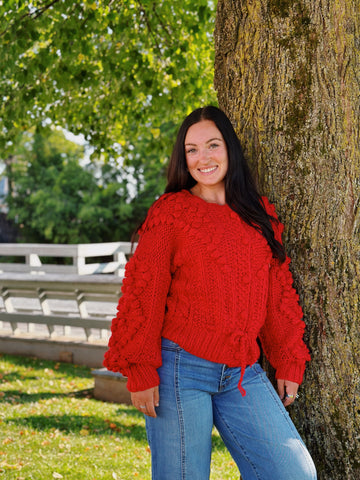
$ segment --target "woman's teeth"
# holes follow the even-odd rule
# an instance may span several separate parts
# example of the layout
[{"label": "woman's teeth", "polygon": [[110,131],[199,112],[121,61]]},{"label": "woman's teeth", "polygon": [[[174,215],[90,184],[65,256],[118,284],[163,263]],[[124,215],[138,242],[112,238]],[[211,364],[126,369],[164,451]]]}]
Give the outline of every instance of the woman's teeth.
[{"label": "woman's teeth", "polygon": [[199,169],[201,173],[209,173],[213,171],[218,167],[216,166],[214,167],[210,167],[202,169]]}]

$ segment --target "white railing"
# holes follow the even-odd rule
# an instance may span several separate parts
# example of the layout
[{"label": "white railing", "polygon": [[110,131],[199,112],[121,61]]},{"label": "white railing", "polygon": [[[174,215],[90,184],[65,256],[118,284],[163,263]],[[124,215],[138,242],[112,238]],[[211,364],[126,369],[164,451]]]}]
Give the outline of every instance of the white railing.
[{"label": "white railing", "polygon": [[[105,341],[109,338],[111,319],[116,315],[116,308],[121,292],[121,288],[125,265],[131,252],[131,244],[127,241],[97,244],[63,245],[37,244],[0,244],[0,257],[23,257],[24,262],[0,263],[0,335],[24,335],[50,338],[61,337],[81,339],[89,343],[96,340]],[[61,265],[49,263],[49,257],[67,257],[72,259],[72,265]],[[111,257],[109,262],[87,263],[87,259]],[[48,263],[42,263],[45,256]]]},{"label": "white railing", "polygon": [[0,274],[0,331],[2,335],[8,330],[9,335],[27,334],[49,338],[62,337],[81,338],[88,342],[97,339],[107,340],[109,336],[111,320],[116,315],[116,306],[121,293],[121,279],[113,275],[95,275],[91,276],[69,275],[36,275],[16,273],[12,274]]},{"label": "white railing", "polygon": [[[125,265],[131,252],[131,242],[108,242],[110,243],[80,244],[26,244],[0,243],[0,257],[11,257],[11,262],[8,263],[3,260],[0,264],[0,273],[4,272],[35,273],[50,273],[69,274],[88,275],[110,273],[123,277]],[[60,258],[71,258],[71,265],[61,265],[54,263],[49,263],[49,258]],[[112,261],[107,261],[92,263],[86,261],[95,257],[99,258],[104,257],[112,257]],[[24,259],[24,261],[13,261],[13,257],[19,257]],[[47,258],[47,263],[43,262],[43,258]]]}]

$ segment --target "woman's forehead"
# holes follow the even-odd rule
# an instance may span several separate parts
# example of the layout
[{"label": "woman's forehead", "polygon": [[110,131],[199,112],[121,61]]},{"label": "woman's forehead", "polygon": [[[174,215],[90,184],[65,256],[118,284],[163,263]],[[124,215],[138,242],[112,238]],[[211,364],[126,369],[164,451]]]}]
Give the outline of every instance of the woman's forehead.
[{"label": "woman's forehead", "polygon": [[219,140],[223,140],[223,137],[220,131],[212,120],[203,120],[195,124],[194,124],[189,128],[185,137],[185,144],[189,143],[194,144],[206,142],[217,139]]}]

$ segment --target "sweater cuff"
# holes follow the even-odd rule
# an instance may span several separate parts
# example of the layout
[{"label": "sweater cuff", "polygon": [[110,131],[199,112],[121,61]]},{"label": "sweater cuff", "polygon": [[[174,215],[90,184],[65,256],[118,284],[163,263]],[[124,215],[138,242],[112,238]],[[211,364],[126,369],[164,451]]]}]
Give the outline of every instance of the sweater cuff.
[{"label": "sweater cuff", "polygon": [[305,369],[305,363],[298,364],[300,363],[289,363],[279,367],[276,371],[276,379],[281,379],[290,381],[296,383],[300,385],[302,382]]},{"label": "sweater cuff", "polygon": [[127,388],[129,392],[134,392],[143,391],[154,387],[159,385],[160,381],[156,368],[149,365],[132,364],[128,367],[122,370],[123,374],[127,377]]}]

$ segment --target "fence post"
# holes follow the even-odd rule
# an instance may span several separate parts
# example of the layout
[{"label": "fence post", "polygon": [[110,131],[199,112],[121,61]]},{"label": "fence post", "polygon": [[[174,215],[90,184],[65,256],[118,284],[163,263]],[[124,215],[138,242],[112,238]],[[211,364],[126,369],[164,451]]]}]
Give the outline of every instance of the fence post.
[{"label": "fence post", "polygon": [[86,263],[85,261],[85,257],[76,255],[78,256],[73,257],[73,264],[76,268],[76,273],[80,275],[83,273],[81,272],[83,265],[84,267]]},{"label": "fence post", "polygon": [[[37,253],[30,253],[25,256],[25,263],[33,267],[41,267],[42,265],[42,263]],[[35,270],[35,274],[36,273],[39,271]]]},{"label": "fence post", "polygon": [[[11,295],[9,291],[5,286],[1,290],[1,295],[3,300],[6,313],[14,313],[15,311],[11,299]],[[18,323],[17,322],[13,322],[12,324],[11,322],[11,328],[14,335],[18,333],[19,331]]]},{"label": "fence post", "polygon": [[115,262],[119,262],[119,264],[116,270],[115,270],[114,274],[118,276],[123,276],[124,269],[127,262],[127,261],[125,253],[121,251],[122,252],[118,252],[114,253],[113,257]]}]

